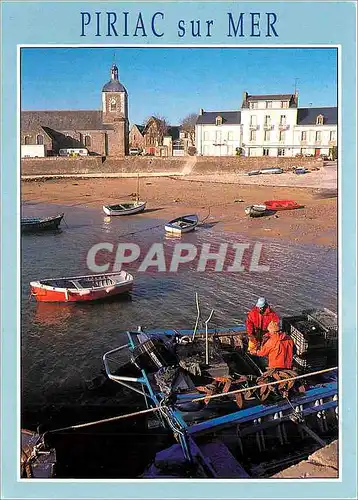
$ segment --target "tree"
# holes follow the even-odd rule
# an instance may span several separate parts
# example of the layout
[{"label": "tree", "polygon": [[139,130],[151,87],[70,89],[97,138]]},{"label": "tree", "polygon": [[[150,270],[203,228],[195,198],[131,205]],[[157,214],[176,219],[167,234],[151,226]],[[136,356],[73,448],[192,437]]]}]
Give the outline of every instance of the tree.
[{"label": "tree", "polygon": [[337,146],[332,146],[334,147],[330,148],[329,152],[329,156],[330,156],[332,160],[337,160],[337,155],[338,157],[337,150]]},{"label": "tree", "polygon": [[195,126],[197,119],[198,115],[195,113],[191,113],[184,117],[181,121],[181,129],[182,131],[187,133],[191,146],[195,146]]}]

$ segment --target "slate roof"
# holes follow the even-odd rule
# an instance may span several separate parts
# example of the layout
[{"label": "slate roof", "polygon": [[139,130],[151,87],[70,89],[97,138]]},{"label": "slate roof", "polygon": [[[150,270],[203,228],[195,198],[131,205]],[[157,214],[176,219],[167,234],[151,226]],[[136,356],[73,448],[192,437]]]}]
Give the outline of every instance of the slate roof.
[{"label": "slate roof", "polygon": [[127,92],[124,86],[117,80],[111,80],[103,86],[102,91],[103,92]]},{"label": "slate roof", "polygon": [[276,94],[272,95],[248,95],[247,99],[248,101],[253,100],[266,100],[270,101],[277,100],[283,101],[281,100],[288,100],[294,97],[294,95],[292,94]]},{"label": "slate roof", "polygon": [[143,125],[134,124],[133,127],[136,126],[134,127],[138,127],[137,128],[142,135],[145,128],[145,126]]},{"label": "slate roof", "polygon": [[322,107],[320,108],[299,108],[297,114],[297,125],[316,125],[316,120],[318,115],[323,115],[324,119],[323,124],[326,125],[337,125],[338,121],[338,111],[337,107]]},{"label": "slate roof", "polygon": [[76,130],[106,130],[114,128],[110,125],[104,125],[102,122],[102,111],[84,110],[78,110],[70,111],[61,110],[57,111],[21,111],[21,131],[32,131],[37,125],[59,131]]},{"label": "slate roof", "polygon": [[221,116],[223,119],[223,125],[240,124],[241,122],[241,111],[211,111],[209,112],[203,112],[203,114],[198,116],[196,124],[214,124],[215,126],[217,116]]},{"label": "slate roof", "polygon": [[172,139],[175,140],[179,139],[180,132],[180,128],[179,126],[175,126],[169,125],[167,131],[167,135],[171,136]]}]

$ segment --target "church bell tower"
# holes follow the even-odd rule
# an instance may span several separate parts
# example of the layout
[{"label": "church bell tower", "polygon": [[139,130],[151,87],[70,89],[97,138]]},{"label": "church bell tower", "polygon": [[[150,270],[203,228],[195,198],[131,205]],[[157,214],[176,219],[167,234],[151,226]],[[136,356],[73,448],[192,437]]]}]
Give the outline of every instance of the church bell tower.
[{"label": "church bell tower", "polygon": [[114,63],[111,68],[111,78],[109,82],[105,84],[102,90],[102,117],[103,124],[113,125],[114,135],[109,129],[108,134],[108,154],[111,156],[120,156],[128,154],[128,134],[129,130],[128,115],[128,96],[127,91],[124,86],[120,83],[118,75],[118,67]]}]

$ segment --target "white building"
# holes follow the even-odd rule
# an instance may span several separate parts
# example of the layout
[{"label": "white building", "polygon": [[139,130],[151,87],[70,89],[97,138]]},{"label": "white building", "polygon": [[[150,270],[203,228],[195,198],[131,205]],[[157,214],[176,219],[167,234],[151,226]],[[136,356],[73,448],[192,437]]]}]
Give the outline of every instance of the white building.
[{"label": "white building", "polygon": [[260,95],[249,95],[244,91],[241,111],[227,111],[205,112],[201,108],[196,125],[196,146],[198,155],[211,156],[231,156],[237,154],[238,149],[244,156],[286,156],[290,157],[298,155],[328,156],[331,148],[337,145],[337,108],[298,108],[298,94]]}]

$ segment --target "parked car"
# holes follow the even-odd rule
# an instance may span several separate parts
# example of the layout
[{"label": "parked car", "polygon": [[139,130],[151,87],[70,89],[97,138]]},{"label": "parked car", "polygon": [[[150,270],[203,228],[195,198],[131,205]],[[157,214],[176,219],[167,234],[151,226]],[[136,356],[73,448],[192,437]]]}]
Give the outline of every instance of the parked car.
[{"label": "parked car", "polygon": [[139,155],[141,152],[142,151],[138,148],[130,148],[129,151],[129,155]]}]

